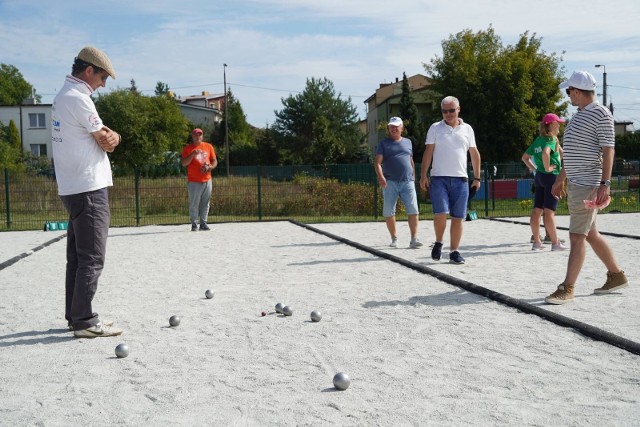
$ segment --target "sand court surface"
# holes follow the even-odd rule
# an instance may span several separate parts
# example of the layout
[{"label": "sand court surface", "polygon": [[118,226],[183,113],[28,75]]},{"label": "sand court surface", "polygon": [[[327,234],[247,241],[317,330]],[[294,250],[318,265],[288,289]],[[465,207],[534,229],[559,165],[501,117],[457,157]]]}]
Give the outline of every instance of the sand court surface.
[{"label": "sand court surface", "polygon": [[[287,221],[278,222],[213,224],[211,232],[190,232],[189,225],[110,229],[106,264],[93,305],[103,319],[111,319],[126,331],[119,338],[75,339],[64,319],[64,279],[66,239],[62,238],[0,269],[0,425],[451,425],[640,425],[640,356],[623,349],[444,282],[436,278]],[[628,235],[608,238],[631,286],[611,295],[594,296],[591,291],[605,283],[605,269],[589,249],[573,303],[562,306],[546,306],[542,300],[562,281],[569,252],[530,251],[528,225],[484,220],[466,222],[461,252],[468,262],[464,265],[447,264],[447,238],[440,263],[429,258],[434,229],[431,221],[420,221],[421,249],[410,250],[407,223],[399,222],[399,248],[392,248],[383,222],[312,224],[313,228],[481,286],[601,329],[633,342],[640,342],[639,286],[640,214],[609,214],[598,217],[599,230]],[[14,232],[0,234],[0,264],[60,236],[62,232]],[[352,380],[349,389],[337,392],[331,381],[336,372],[346,372]],[[274,305],[280,301],[294,309],[290,318],[274,313]],[[131,348],[128,358],[117,359],[113,349],[122,342]],[[182,316],[179,327],[168,326],[171,315]],[[322,311],[321,322],[310,321],[311,310]],[[558,217],[558,227],[568,226],[568,217]],[[206,288],[216,292],[212,299],[205,298]],[[568,239],[568,231],[560,230],[560,237]],[[508,220],[526,222],[526,217]]]}]

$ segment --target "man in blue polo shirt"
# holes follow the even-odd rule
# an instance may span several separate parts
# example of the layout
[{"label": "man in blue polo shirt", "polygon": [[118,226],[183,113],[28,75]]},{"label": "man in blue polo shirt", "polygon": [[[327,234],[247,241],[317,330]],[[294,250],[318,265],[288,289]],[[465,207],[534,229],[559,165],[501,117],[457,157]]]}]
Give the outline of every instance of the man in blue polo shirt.
[{"label": "man in blue polo shirt", "polygon": [[377,147],[374,166],[379,185],[382,189],[384,202],[383,209],[383,214],[391,239],[391,247],[397,247],[396,212],[396,205],[399,197],[406,209],[411,237],[409,247],[415,249],[421,247],[422,243],[418,240],[417,235],[419,219],[419,214],[415,184],[415,167],[413,159],[412,143],[409,139],[402,137],[403,125],[402,119],[398,117],[393,117],[389,120],[388,127],[389,137],[382,140]]}]

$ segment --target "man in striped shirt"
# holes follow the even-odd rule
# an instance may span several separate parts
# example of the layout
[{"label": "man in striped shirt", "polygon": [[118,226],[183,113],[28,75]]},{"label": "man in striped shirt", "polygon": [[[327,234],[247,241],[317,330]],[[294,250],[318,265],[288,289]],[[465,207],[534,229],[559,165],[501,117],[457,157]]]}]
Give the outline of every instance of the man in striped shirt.
[{"label": "man in striped shirt", "polygon": [[564,152],[563,167],[552,188],[552,194],[559,199],[563,194],[563,182],[567,179],[568,206],[570,214],[570,251],[565,279],[552,294],[545,298],[546,302],[552,304],[563,304],[574,300],[574,288],[585,259],[586,242],[590,244],[596,254],[607,268],[607,280],[603,286],[594,290],[594,294],[607,294],[628,286],[628,281],[624,273],[619,267],[611,248],[596,227],[596,219],[598,208],[588,208],[586,201],[592,201],[595,206],[606,206],[610,199],[610,181],[614,157],[614,123],[610,111],[596,101],[596,80],[590,73],[583,71],[575,71],[568,80],[559,85],[560,89],[565,89],[572,105],[578,107],[578,111],[571,119],[564,132]]}]

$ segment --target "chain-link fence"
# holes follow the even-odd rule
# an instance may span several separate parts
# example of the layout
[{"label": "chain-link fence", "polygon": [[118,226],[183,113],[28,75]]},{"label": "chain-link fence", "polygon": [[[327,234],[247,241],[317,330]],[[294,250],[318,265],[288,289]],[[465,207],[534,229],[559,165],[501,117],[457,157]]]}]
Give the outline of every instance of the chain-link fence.
[{"label": "chain-link fence", "polygon": [[[293,219],[303,222],[367,221],[382,220],[382,198],[372,164],[351,164],[347,165],[324,165],[231,167],[229,177],[223,168],[217,168],[213,178],[213,189],[209,222],[251,221]],[[189,223],[186,176],[172,176],[154,177],[133,174],[114,177],[114,186],[109,189],[112,226],[127,226]],[[57,194],[57,186],[51,173],[37,174],[18,173],[5,170],[0,185],[0,230],[42,230],[47,222],[66,221],[67,215]],[[478,217],[500,217],[529,216],[533,204],[532,191],[533,178],[522,164],[483,164],[482,185],[468,207],[477,212]],[[640,190],[638,170],[614,170],[611,188],[612,202],[604,212],[640,212]],[[421,219],[431,219],[433,215],[428,194],[418,189]],[[558,208],[558,215],[567,214],[566,201],[562,200]],[[399,204],[398,219],[406,218],[403,207]],[[415,170],[419,177],[419,163]]]}]

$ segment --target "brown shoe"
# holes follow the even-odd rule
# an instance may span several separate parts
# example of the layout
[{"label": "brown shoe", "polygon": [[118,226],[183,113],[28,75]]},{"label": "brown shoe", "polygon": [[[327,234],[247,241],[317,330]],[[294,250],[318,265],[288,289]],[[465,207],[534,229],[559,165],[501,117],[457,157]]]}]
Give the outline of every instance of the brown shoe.
[{"label": "brown shoe", "polygon": [[574,284],[569,285],[564,283],[559,285],[556,291],[544,299],[547,304],[553,304],[557,305],[564,304],[570,302],[574,299]]},{"label": "brown shoe", "polygon": [[623,288],[628,286],[628,280],[623,271],[615,273],[607,272],[607,279],[605,284],[600,288],[595,289],[594,292],[596,294],[607,294]]}]

